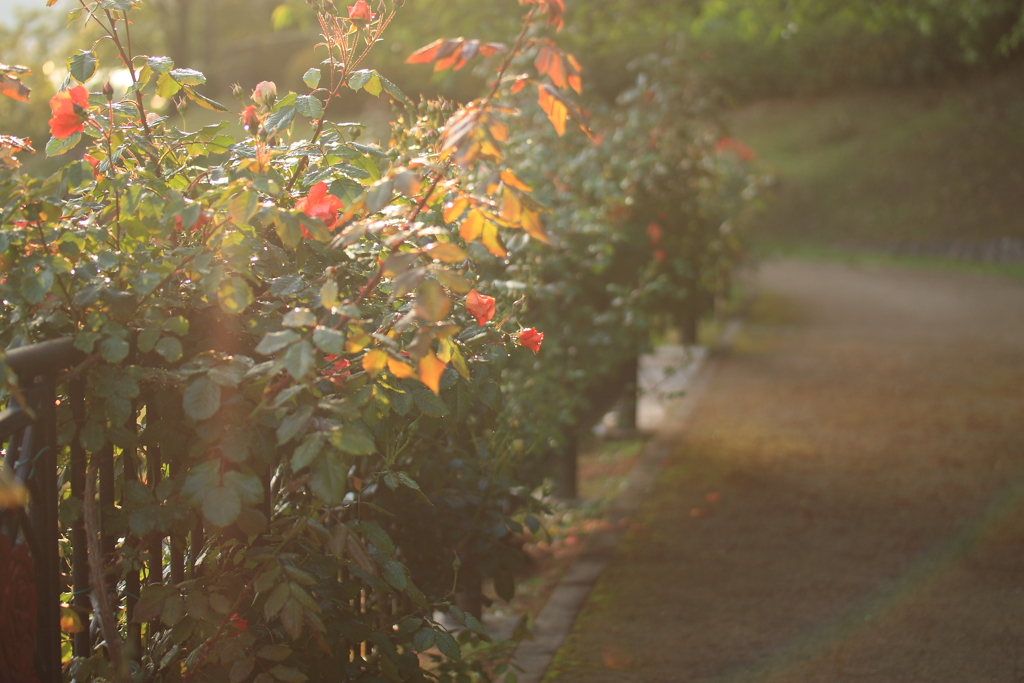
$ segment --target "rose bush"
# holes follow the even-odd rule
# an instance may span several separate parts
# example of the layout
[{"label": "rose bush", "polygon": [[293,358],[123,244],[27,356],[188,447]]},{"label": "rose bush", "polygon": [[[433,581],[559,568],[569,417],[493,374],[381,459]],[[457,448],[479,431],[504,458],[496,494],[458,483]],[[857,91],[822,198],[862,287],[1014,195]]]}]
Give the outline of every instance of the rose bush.
[{"label": "rose bush", "polygon": [[[482,577],[492,577],[505,597],[522,556],[507,540],[539,504],[518,492],[517,452],[499,430],[501,368],[516,354],[538,353],[542,332],[518,329],[508,312],[496,323],[493,299],[480,293],[489,271],[499,272],[508,232],[547,240],[540,209],[504,154],[516,113],[504,103],[514,89],[535,88],[561,129],[570,113],[561,88],[543,75],[508,71],[514,60],[557,49],[543,34],[561,27],[562,0],[524,0],[523,30],[510,45],[445,39],[413,54],[412,62],[454,67],[488,58],[494,71],[483,96],[466,104],[412,103],[383,75],[361,66],[403,2],[320,7],[322,63],[304,73],[308,92],[282,94],[269,82],[260,83],[242,110],[243,137],[231,136],[227,122],[184,132],[145,106],[152,92],[226,114],[226,108],[201,93],[205,76],[166,57],[135,54],[130,40],[132,0],[85,2],[80,16],[103,29],[104,43],[128,69],[132,84],[123,95],[87,90],[104,57],[94,47],[72,57],[66,86],[53,100],[48,156],[67,154],[84,142],[89,159],[73,160],[42,182],[7,169],[0,176],[0,252],[4,261],[0,339],[5,349],[69,334],[88,359],[71,372],[86,383],[84,415],[59,406],[63,463],[73,442],[90,454],[86,491],[94,491],[101,462],[113,462],[113,473],[99,474],[112,505],[63,489],[60,515],[65,531],[96,513],[113,548],[92,586],[115,585],[119,606],[103,617],[105,645],[67,653],[66,674],[76,680],[298,681],[340,676],[352,680],[462,679],[481,664],[462,660],[459,643],[433,616],[441,610],[467,626],[463,640],[486,638],[474,612]],[[334,101],[358,92],[389,96],[404,106],[388,149],[358,142],[359,126],[333,123],[326,114]],[[4,139],[7,160],[29,145]],[[447,661],[428,666],[418,652]]]}]

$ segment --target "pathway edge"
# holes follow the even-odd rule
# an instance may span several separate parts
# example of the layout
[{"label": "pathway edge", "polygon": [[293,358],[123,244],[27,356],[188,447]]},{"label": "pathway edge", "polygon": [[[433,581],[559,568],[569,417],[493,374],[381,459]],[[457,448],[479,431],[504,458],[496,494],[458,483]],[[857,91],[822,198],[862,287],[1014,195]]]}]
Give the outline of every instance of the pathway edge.
[{"label": "pathway edge", "polygon": [[[573,626],[597,581],[612,558],[625,531],[618,526],[619,521],[633,515],[640,506],[681,433],[686,431],[695,406],[713,374],[713,364],[707,361],[709,354],[703,354],[695,359],[685,378],[685,394],[669,408],[666,424],[644,448],[638,461],[628,475],[625,489],[609,506],[604,516],[613,528],[596,532],[588,539],[585,547],[561,579],[536,620],[533,630],[533,639],[521,642],[511,658],[511,666],[518,671],[518,683],[540,683]],[[743,322],[737,318],[729,321],[715,347],[718,352],[730,347]]]}]

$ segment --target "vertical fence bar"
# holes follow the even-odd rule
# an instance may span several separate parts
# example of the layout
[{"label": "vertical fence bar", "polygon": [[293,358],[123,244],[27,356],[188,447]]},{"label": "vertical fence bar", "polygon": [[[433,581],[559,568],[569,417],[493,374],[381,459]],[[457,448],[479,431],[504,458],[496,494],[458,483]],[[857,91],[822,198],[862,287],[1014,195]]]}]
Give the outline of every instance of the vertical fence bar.
[{"label": "vertical fence bar", "polygon": [[[72,607],[77,613],[85,629],[73,635],[73,654],[77,657],[88,657],[91,651],[90,624],[91,602],[88,593],[90,583],[89,579],[87,538],[83,520],[81,514],[72,524],[71,534],[72,556]],[[77,378],[71,382],[69,388],[69,398],[75,426],[75,433],[70,447],[71,495],[80,500],[84,499],[87,462],[85,451],[78,438],[85,423],[84,381]]]},{"label": "vertical fence bar", "polygon": [[[133,659],[141,658],[141,623],[134,623],[134,613],[140,590],[141,584],[138,567],[133,567],[128,570],[125,580],[125,612],[127,624],[127,643],[126,654]],[[126,487],[128,482],[138,481],[138,466],[135,454],[135,449],[124,449],[122,452],[123,474]],[[139,540],[134,537],[130,537],[126,544],[132,550],[139,550]],[[126,492],[122,491],[122,507],[125,502]],[[135,419],[134,405],[131,418]]]},{"label": "vertical fence bar", "polygon": [[30,520],[37,537],[40,554],[35,563],[38,610],[36,645],[37,670],[43,683],[62,683],[60,646],[61,644],[59,590],[61,583],[57,512],[57,451],[55,403],[56,399],[55,380],[51,375],[40,379],[34,389],[38,390],[39,399],[35,406],[37,418],[32,430],[35,436],[32,450],[25,454],[33,458],[31,477],[35,484],[35,496],[30,503]]}]

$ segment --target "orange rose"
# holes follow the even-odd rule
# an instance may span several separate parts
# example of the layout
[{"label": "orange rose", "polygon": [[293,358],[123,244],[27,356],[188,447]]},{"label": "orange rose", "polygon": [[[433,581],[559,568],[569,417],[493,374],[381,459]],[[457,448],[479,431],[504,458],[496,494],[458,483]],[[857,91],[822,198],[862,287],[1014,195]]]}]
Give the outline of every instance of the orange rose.
[{"label": "orange rose", "polygon": [[87,109],[89,93],[84,86],[79,85],[71,89],[57,93],[50,101],[52,115],[49,121],[51,134],[54,138],[63,139],[84,130],[84,123],[88,117]]},{"label": "orange rose", "polygon": [[518,339],[520,345],[531,350],[536,354],[539,350],[544,338],[544,333],[538,331],[534,328],[527,328],[520,332]]},{"label": "orange rose", "polygon": [[466,309],[477,321],[479,326],[483,326],[493,318],[495,314],[495,298],[488,296],[479,294],[474,288],[466,295]]}]

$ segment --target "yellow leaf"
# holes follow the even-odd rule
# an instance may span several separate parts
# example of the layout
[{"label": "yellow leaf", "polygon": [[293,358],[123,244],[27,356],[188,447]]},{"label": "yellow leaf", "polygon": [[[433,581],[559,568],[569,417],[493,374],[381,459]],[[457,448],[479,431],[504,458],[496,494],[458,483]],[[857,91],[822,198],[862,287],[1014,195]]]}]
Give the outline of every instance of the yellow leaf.
[{"label": "yellow leaf", "polygon": [[460,218],[469,204],[468,198],[460,197],[446,204],[444,209],[443,218],[446,223],[451,223]]},{"label": "yellow leaf", "polygon": [[511,227],[519,227],[522,211],[522,203],[512,190],[507,187],[503,190],[501,210],[501,218]]},{"label": "yellow leaf", "polygon": [[508,135],[509,131],[508,126],[501,122],[497,121],[492,121],[489,127],[489,131],[494,139],[500,142],[504,142],[508,140]]},{"label": "yellow leaf", "polygon": [[378,349],[374,349],[365,354],[362,361],[362,367],[371,377],[375,377],[383,371],[389,359],[385,351]]},{"label": "yellow leaf", "polygon": [[432,352],[428,352],[419,362],[419,380],[436,394],[439,394],[439,382],[447,363],[442,361]]},{"label": "yellow leaf", "polygon": [[500,258],[506,258],[507,252],[502,242],[498,232],[498,225],[487,220],[483,225],[481,241],[491,254]]},{"label": "yellow leaf", "polygon": [[413,377],[415,372],[412,366],[390,356],[387,357],[387,366],[390,372],[396,377],[401,379]]},{"label": "yellow leaf", "polygon": [[10,473],[8,469],[0,465],[0,510],[16,509],[27,506],[29,499],[29,493],[27,488],[15,477]]},{"label": "yellow leaf", "polygon": [[459,374],[468,381],[470,380],[470,371],[467,362],[458,347],[453,345],[452,362],[453,365]]},{"label": "yellow leaf", "polygon": [[439,360],[446,363],[450,361],[453,355],[455,348],[454,343],[448,338],[440,340],[437,356]]},{"label": "yellow leaf", "polygon": [[521,191],[527,192],[531,192],[532,188],[517,177],[515,173],[509,169],[501,171],[500,176],[501,180],[508,186],[513,187]]},{"label": "yellow leaf", "polygon": [[550,245],[551,241],[545,231],[538,212],[527,209],[522,212],[521,219],[522,228],[533,238]]},{"label": "yellow leaf", "polygon": [[434,243],[426,247],[425,250],[430,257],[446,263],[458,263],[468,258],[468,255],[457,245],[453,243]]},{"label": "yellow leaf", "polygon": [[62,606],[60,610],[60,621],[59,619],[60,628],[67,633],[74,634],[84,631],[84,627],[78,614],[71,608]]},{"label": "yellow leaf", "polygon": [[484,224],[484,216],[479,210],[471,210],[460,226],[460,236],[467,242],[474,241],[480,237]]},{"label": "yellow leaf", "polygon": [[351,328],[345,346],[346,353],[357,353],[366,347],[371,342],[371,337],[359,328]]}]

